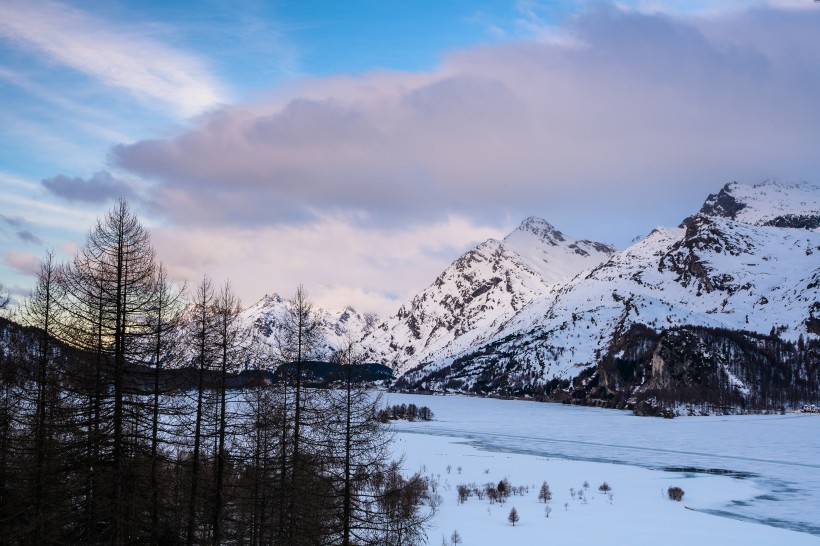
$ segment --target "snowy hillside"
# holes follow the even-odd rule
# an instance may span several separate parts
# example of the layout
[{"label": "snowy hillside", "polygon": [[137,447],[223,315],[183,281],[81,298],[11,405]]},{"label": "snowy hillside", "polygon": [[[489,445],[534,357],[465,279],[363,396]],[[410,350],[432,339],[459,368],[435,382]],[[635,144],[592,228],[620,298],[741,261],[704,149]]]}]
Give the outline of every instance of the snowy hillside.
[{"label": "snowy hillside", "polygon": [[[592,269],[559,286],[552,285],[550,297],[532,297],[526,306],[517,308],[501,329],[488,333],[486,342],[467,349],[462,345],[440,349],[424,361],[428,363],[405,375],[403,386],[480,392],[533,393],[551,382],[571,391],[570,382],[590,367],[624,356],[617,353],[627,336],[636,344],[635,327],[640,326],[657,335],[683,326],[749,333],[741,346],[769,343],[764,337],[776,333],[778,342],[817,342],[820,326],[820,236],[815,219],[820,218],[820,189],[806,184],[792,185],[769,183],[754,187],[729,183],[719,194],[710,196],[699,213],[686,219],[679,228],[656,228],[650,235]],[[725,369],[718,375],[741,391],[751,389],[737,375],[735,353],[741,349],[721,340],[722,353],[707,346],[702,349]],[[804,351],[792,356],[796,366],[805,361],[815,375],[818,364],[816,353]],[[629,374],[630,388],[652,385],[651,371],[642,371],[639,377]],[[635,359],[658,364],[658,357],[633,347]],[[602,372],[597,378],[612,396],[613,381]],[[654,336],[640,338],[643,344],[663,343]],[[695,333],[699,344],[704,345],[703,333]],[[758,360],[768,358],[762,347]]]},{"label": "snowy hillside", "polygon": [[562,233],[542,219],[529,217],[502,241],[490,239],[458,258],[426,289],[401,308],[396,315],[381,324],[362,342],[370,360],[386,363],[401,373],[423,362],[447,360],[486,342],[504,326],[507,321],[533,302],[549,302],[555,289],[584,270],[595,267],[614,253],[614,249],[604,244],[572,238]]},{"label": "snowy hillside", "polygon": [[[323,340],[318,349],[318,353],[311,358],[326,358],[347,342],[348,337],[356,342],[370,332],[378,321],[377,316],[370,314],[360,314],[350,307],[346,307],[343,311],[332,313],[319,308],[315,310]],[[267,295],[255,304],[243,311],[241,320],[257,335],[272,346],[276,348],[276,336],[281,327],[283,318],[287,313],[290,307],[290,303],[276,294]]]},{"label": "snowy hillside", "polygon": [[816,187],[807,183],[787,184],[776,182],[768,182],[754,187],[736,183],[727,184],[718,194],[713,194],[708,197],[700,212],[712,216],[722,216],[752,225],[801,228],[820,232],[820,193]]}]

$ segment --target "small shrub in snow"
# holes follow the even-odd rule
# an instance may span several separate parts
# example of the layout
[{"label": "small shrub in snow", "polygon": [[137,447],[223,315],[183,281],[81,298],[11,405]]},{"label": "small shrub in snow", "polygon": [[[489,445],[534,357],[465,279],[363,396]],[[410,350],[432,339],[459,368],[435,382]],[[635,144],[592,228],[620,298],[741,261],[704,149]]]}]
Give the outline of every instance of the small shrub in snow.
[{"label": "small shrub in snow", "polygon": [[606,481],[600,485],[598,489],[602,492],[606,494],[607,493],[612,489]]},{"label": "small shrub in snow", "polygon": [[485,491],[489,500],[491,504],[497,502],[499,499],[499,494],[497,489],[494,484],[490,484],[485,485]]},{"label": "small shrub in snow", "polygon": [[437,493],[432,493],[428,495],[428,503],[432,512],[435,513],[437,512],[439,506],[442,504],[443,500],[441,496]]},{"label": "small shrub in snow", "polygon": [[550,506],[548,505],[546,505],[544,509],[545,517],[549,518],[549,516],[552,510]]},{"label": "small shrub in snow", "polygon": [[471,488],[464,484],[460,484],[457,486],[458,500],[459,504],[462,504],[467,501],[471,493]]},{"label": "small shrub in snow", "polygon": [[570,493],[573,500],[575,500],[576,496],[576,492],[574,488],[570,488]]},{"label": "small shrub in snow", "polygon": [[568,511],[569,503],[567,502],[564,503],[565,511]]},{"label": "small shrub in snow", "polygon": [[585,480],[583,484],[583,488],[586,489],[588,489],[590,486],[589,482]]},{"label": "small shrub in snow", "polygon": [[447,465],[446,470],[449,475],[451,473],[451,469],[452,469],[451,465]]},{"label": "small shrub in snow", "polygon": [[681,501],[684,495],[684,491],[680,487],[674,486],[670,486],[667,491],[668,496],[670,500]]}]

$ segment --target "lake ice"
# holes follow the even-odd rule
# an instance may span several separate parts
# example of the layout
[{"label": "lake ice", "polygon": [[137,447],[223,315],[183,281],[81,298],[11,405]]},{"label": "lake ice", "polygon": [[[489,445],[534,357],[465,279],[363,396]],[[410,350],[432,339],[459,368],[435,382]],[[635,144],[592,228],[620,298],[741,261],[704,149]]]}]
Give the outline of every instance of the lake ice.
[{"label": "lake ice", "polygon": [[[439,544],[457,528],[465,544],[532,543],[539,538],[551,541],[563,536],[572,543],[687,544],[820,544],[820,416],[803,414],[658,418],[638,417],[623,411],[523,401],[453,396],[426,396],[389,393],[383,401],[388,404],[413,403],[430,407],[436,415],[433,422],[395,422],[396,453],[405,453],[405,466],[411,471],[424,469],[427,476],[439,476],[442,502],[429,533],[430,544]],[[511,498],[504,507],[472,498],[459,507],[455,487],[460,483],[498,481],[505,476],[515,485],[529,485],[529,495]],[[550,518],[544,517],[544,505],[537,501],[538,486],[547,479],[553,492]],[[682,503],[671,502],[663,496],[669,485],[679,485],[686,492]],[[586,504],[570,497],[569,488],[579,489],[585,479],[591,484]],[[506,516],[513,504],[522,516],[513,536]],[[600,494],[597,488],[603,480],[613,486],[613,498]]]}]

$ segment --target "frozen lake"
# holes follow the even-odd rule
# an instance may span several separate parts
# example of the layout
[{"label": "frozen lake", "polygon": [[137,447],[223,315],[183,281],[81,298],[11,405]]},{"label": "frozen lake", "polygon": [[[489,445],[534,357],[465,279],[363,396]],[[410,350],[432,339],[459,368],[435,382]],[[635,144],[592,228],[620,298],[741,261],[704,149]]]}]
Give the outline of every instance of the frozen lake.
[{"label": "frozen lake", "polygon": [[628,412],[557,404],[451,396],[434,396],[386,394],[385,404],[413,403],[430,407],[436,416],[433,422],[395,422],[394,429],[399,432],[460,438],[483,450],[585,461],[614,463],[675,472],[685,475],[719,474],[753,485],[754,496],[741,495],[718,506],[694,508],[706,513],[765,524],[820,536],[820,416],[795,414],[706,417],[679,417],[672,420],[635,416]]}]

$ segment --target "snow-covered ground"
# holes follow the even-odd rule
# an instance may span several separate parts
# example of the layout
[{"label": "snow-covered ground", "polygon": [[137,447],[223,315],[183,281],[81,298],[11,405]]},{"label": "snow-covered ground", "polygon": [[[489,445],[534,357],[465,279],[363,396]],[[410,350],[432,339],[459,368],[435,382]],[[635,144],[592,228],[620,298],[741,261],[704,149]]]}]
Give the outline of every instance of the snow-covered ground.
[{"label": "snow-covered ground", "polygon": [[[435,422],[395,422],[396,452],[405,456],[405,468],[437,479],[442,502],[428,532],[430,545],[438,545],[456,529],[466,544],[653,544],[715,544],[774,545],[820,544],[820,415],[685,417],[667,420],[634,416],[627,412],[541,403],[460,397],[388,394],[386,404],[413,403],[430,407],[435,412]],[[497,482],[506,477],[513,486],[529,486],[528,494],[510,497],[504,506],[472,497],[463,505],[457,504],[457,484]],[[538,502],[538,490],[545,479],[553,494],[549,519],[544,514],[544,504]],[[686,491],[681,503],[667,500],[665,491],[674,484]],[[581,489],[585,480],[590,484],[585,501],[571,497],[570,488]],[[514,505],[521,518],[514,529],[506,518]],[[613,487],[611,500],[597,489],[605,481]]]}]

